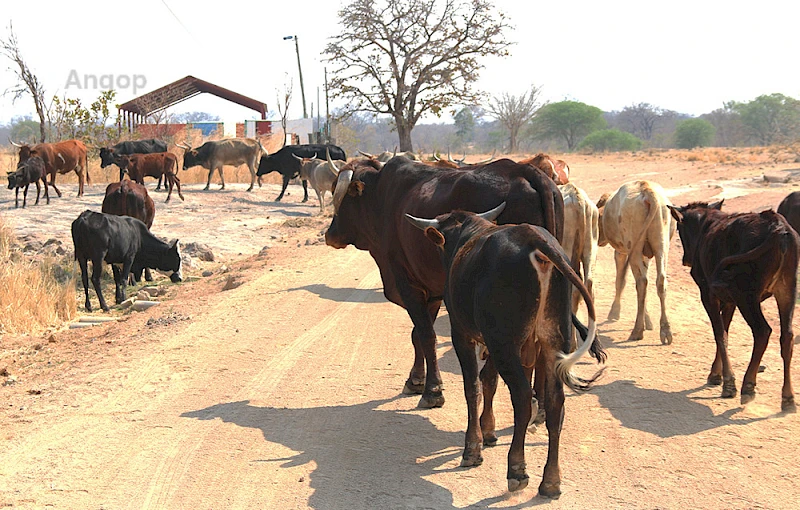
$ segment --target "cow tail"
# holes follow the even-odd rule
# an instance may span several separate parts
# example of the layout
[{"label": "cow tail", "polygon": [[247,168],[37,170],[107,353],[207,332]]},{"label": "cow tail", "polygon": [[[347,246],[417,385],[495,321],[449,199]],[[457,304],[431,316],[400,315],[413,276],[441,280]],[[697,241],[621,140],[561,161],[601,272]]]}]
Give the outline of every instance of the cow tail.
[{"label": "cow tail", "polygon": [[631,254],[635,252],[637,247],[643,249],[645,240],[650,226],[654,220],[656,215],[659,210],[657,197],[655,195],[648,187],[645,192],[646,198],[650,202],[648,214],[642,226],[642,230],[639,236],[631,247],[627,256],[626,257],[624,266],[622,270],[622,274],[626,273],[630,264],[630,260]]},{"label": "cow tail", "polygon": [[711,280],[713,282],[719,278],[720,274],[730,265],[740,263],[751,262],[765,254],[769,251],[776,248],[780,250],[782,256],[785,252],[782,245],[776,246],[781,239],[775,236],[771,236],[760,245],[746,252],[725,257],[718,263],[712,275]]},{"label": "cow tail", "polygon": [[87,184],[91,184],[90,171],[89,172],[88,159],[88,151],[84,156],[84,169],[86,177],[86,182]]},{"label": "cow tail", "polygon": [[551,244],[547,243],[542,246],[542,251],[536,250],[532,251],[529,256],[532,264],[536,267],[538,263],[535,259],[535,255],[538,251],[544,255],[553,263],[555,267],[581,294],[585,301],[589,317],[588,332],[586,339],[575,351],[569,354],[562,351],[558,353],[555,365],[555,373],[559,380],[578,393],[588,391],[603,372],[605,367],[589,379],[580,378],[573,372],[573,368],[577,361],[591,349],[596,339],[596,318],[593,300],[591,295],[578,274],[573,269],[563,252],[555,250]]}]

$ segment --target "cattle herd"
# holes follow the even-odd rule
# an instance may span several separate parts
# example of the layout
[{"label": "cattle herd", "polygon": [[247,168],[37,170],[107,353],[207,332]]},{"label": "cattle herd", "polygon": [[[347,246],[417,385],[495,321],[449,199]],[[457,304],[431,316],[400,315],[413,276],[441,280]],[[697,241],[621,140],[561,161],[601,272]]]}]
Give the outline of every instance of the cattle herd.
[{"label": "cattle herd", "polygon": [[[528,483],[524,453],[525,433],[529,423],[545,421],[550,444],[538,493],[549,498],[560,495],[559,440],[564,417],[565,385],[578,393],[591,389],[602,370],[585,380],[573,373],[574,364],[588,352],[601,364],[607,356],[597,337],[592,271],[599,246],[612,245],[616,267],[615,296],[607,319],[618,320],[628,267],[634,275],[637,297],[636,319],[629,340],[639,340],[653,325],[645,305],[649,263],[655,258],[661,343],[672,344],[673,335],[667,313],[667,264],[670,241],[677,230],[683,247],[683,265],[688,266],[711,322],[716,351],[707,382],[722,387],[722,398],[736,397],[737,388],[727,349],[728,326],[737,307],[752,331],[754,347],[740,390],[742,405],[754,399],[758,368],[772,331],[761,310],[761,302],[774,295],[780,316],[780,345],[784,368],[781,408],[785,413],[796,410],[790,375],[793,341],[792,320],[796,296],[800,219],[800,191],[787,196],[777,209],[756,213],[725,213],[721,202],[673,205],[657,182],[631,181],[593,203],[582,189],[570,181],[569,165],[543,154],[518,162],[495,158],[469,165],[449,157],[424,163],[412,153],[362,154],[348,162],[344,150],[334,145],[290,145],[269,155],[258,140],[240,138],[206,142],[197,149],[183,143],[183,169],[201,165],[209,171],[206,190],[216,169],[224,189],[223,165],[247,165],[251,175],[249,192],[261,176],[276,170],[283,178],[280,201],[291,178],[301,177],[306,202],[310,183],[324,212],[326,190],[332,193],[334,214],[324,239],[330,247],[367,249],[379,267],[386,299],[406,309],[414,325],[411,335],[415,359],[402,393],[420,395],[420,408],[442,407],[445,403],[437,357],[434,323],[443,301],[448,309],[453,346],[462,369],[468,414],[462,464],[465,468],[482,464],[481,447],[497,444],[492,402],[500,376],[510,389],[514,415],[514,432],[508,456],[507,477],[509,491],[522,490]],[[84,211],[72,224],[72,235],[89,311],[88,260],[94,265],[91,279],[102,309],[109,310],[99,288],[103,261],[113,266],[116,304],[123,301],[129,280],[150,279],[149,269],[171,272],[172,282],[182,280],[179,242],[165,243],[150,232],[156,208],[144,185],[144,176],[162,179],[170,197],[174,185],[182,201],[177,158],[159,140],[142,140],[100,149],[101,166],[118,165],[121,180],[108,185],[101,212]],[[23,208],[31,182],[37,186],[37,205],[41,180],[49,204],[48,186],[55,188],[55,174],[75,171],[79,178],[79,197],[88,178],[86,146],[75,140],[31,146],[20,144],[18,170],[9,174],[9,189],[23,189]],[[589,314],[586,327],[575,315],[582,298]]]}]

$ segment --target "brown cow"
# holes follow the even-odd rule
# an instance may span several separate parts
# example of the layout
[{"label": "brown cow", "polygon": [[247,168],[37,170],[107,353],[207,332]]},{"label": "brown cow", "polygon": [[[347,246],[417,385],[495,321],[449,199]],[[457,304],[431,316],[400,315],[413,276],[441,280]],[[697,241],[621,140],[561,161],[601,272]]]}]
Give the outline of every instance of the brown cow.
[{"label": "brown cow", "polygon": [[782,200],[777,209],[777,212],[781,214],[786,218],[788,222],[796,232],[800,233],[800,191],[796,191],[791,193]]},{"label": "brown cow", "polygon": [[629,264],[635,278],[638,303],[636,320],[628,341],[643,339],[645,328],[652,329],[652,323],[646,308],[647,276],[650,258],[656,257],[657,291],[661,303],[660,336],[662,344],[672,344],[671,328],[666,312],[667,268],[669,244],[675,232],[676,226],[667,207],[670,203],[662,187],[657,183],[646,181],[634,181],[623,184],[610,198],[606,193],[597,203],[599,214],[599,246],[610,244],[614,248],[617,273],[615,298],[608,316],[608,320],[618,320],[620,315],[620,303]]},{"label": "brown cow", "polygon": [[32,146],[16,143],[8,139],[12,144],[19,148],[19,163],[23,162],[34,155],[42,158],[46,171],[50,176],[50,186],[54,188],[58,196],[63,196],[55,184],[56,173],[63,174],[73,171],[77,174],[79,182],[78,198],[84,195],[84,178],[87,184],[91,184],[88,168],[87,150],[85,144],[78,140],[69,140],[53,143],[42,143]]},{"label": "brown cow", "polygon": [[[151,229],[154,220],[155,208],[153,200],[149,195],[145,186],[127,179],[117,182],[113,182],[107,186],[102,204],[101,212],[121,216],[129,216],[139,219],[147,226],[148,230]],[[153,279],[149,268],[145,268],[145,281],[152,281]],[[132,272],[130,280],[134,280],[135,276]]]},{"label": "brown cow", "polygon": [[181,200],[185,200],[180,187],[180,181],[176,173],[177,169],[177,157],[173,154],[169,152],[160,152],[162,153],[136,154],[114,156],[114,162],[118,165],[120,169],[127,172],[131,180],[132,180],[144,186],[144,176],[153,177],[159,179],[163,176],[168,184],[169,189],[167,198],[164,202],[169,202],[173,190],[173,186],[177,187],[178,194]]},{"label": "brown cow", "polygon": [[540,169],[550,176],[557,184],[562,185],[569,183],[569,166],[562,160],[555,160],[548,155],[543,153],[538,153],[536,156],[519,161],[520,164],[528,164]]},{"label": "brown cow", "polygon": [[712,324],[716,346],[716,354],[708,379],[708,385],[722,385],[722,398],[733,398],[737,394],[736,385],[727,350],[729,325],[736,307],[752,330],[754,343],[751,359],[742,382],[741,403],[746,404],[755,398],[756,376],[772,330],[764,317],[760,303],[773,295],[776,299],[780,320],[780,343],[784,369],[781,409],[785,412],[796,412],[790,369],[793,346],[792,322],[796,296],[798,254],[800,238],[783,216],[771,210],[758,213],[725,213],[720,210],[722,202],[711,204],[696,202],[683,207],[670,207],[673,216],[678,222],[678,231],[684,248],[683,265],[691,267],[690,273],[700,290],[701,298]]}]

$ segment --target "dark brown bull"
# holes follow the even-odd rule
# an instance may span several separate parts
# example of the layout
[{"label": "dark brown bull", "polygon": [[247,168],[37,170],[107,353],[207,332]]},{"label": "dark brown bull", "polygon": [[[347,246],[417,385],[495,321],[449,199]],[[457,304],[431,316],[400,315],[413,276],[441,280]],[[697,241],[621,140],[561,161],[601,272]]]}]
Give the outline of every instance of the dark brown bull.
[{"label": "dark brown bull", "polygon": [[[452,342],[461,366],[468,409],[468,423],[461,467],[476,466],[482,463],[481,444],[493,445],[497,441],[492,410],[493,387],[483,379],[484,408],[479,420],[478,413],[481,391],[478,386],[478,363],[474,346],[476,342],[485,345],[489,353],[488,363],[492,363],[509,388],[514,412],[514,432],[508,456],[507,480],[509,491],[521,490],[528,485],[524,452],[526,429],[532,415],[531,369],[545,379],[544,403],[549,439],[548,455],[539,492],[543,496],[554,497],[560,494],[559,442],[564,413],[564,383],[576,391],[585,391],[596,378],[584,380],[572,374],[572,367],[591,347],[595,334],[595,316],[592,296],[571,267],[569,259],[556,239],[542,227],[530,225],[509,225],[497,226],[490,222],[502,212],[504,204],[482,215],[457,211],[429,220],[409,217],[409,221],[423,231],[426,237],[441,249],[446,276],[444,299],[450,318]],[[588,336],[579,349],[571,355],[571,303],[567,298],[571,282],[585,299],[590,319]],[[567,278],[552,278],[559,273]]]},{"label": "dark brown bull", "polygon": [[[113,182],[107,186],[102,204],[101,212],[121,216],[128,216],[139,219],[147,226],[148,230],[151,229],[154,220],[155,210],[154,202],[149,195],[145,186],[130,180],[126,179],[118,182]],[[145,268],[145,281],[152,281],[153,279],[149,268]],[[137,276],[131,273],[131,281]]]},{"label": "dark brown bull", "polygon": [[540,153],[535,156],[522,160],[518,163],[523,164],[528,164],[540,169],[549,175],[557,184],[562,185],[569,183],[569,166],[562,160],[558,160],[551,158],[548,154]]},{"label": "dark brown bull", "polygon": [[780,342],[784,368],[784,378],[782,392],[782,411],[796,412],[791,379],[790,366],[793,348],[792,319],[795,305],[799,238],[784,217],[771,210],[758,213],[725,213],[720,210],[722,202],[711,204],[696,202],[683,207],[670,207],[684,248],[683,265],[691,267],[691,274],[700,289],[701,299],[711,321],[716,345],[716,355],[707,381],[711,385],[722,385],[722,398],[734,398],[737,392],[736,385],[727,350],[729,325],[736,307],[752,330],[754,345],[750,362],[744,376],[741,391],[741,403],[746,404],[755,398],[756,376],[772,330],[764,317],[760,303],[773,295],[776,299],[781,325]]},{"label": "dark brown bull", "polygon": [[78,198],[84,195],[84,182],[91,184],[88,168],[87,149],[84,143],[78,140],[69,140],[53,143],[42,143],[31,146],[24,144],[19,144],[9,140],[15,146],[19,148],[19,162],[23,162],[33,156],[38,156],[43,160],[47,174],[50,175],[50,186],[54,188],[58,196],[63,196],[55,184],[56,173],[65,174],[74,171],[78,177],[79,183]]},{"label": "dark brown bull", "polygon": [[180,181],[177,175],[177,157],[173,154],[169,152],[161,152],[163,153],[135,154],[114,156],[114,161],[122,171],[127,171],[130,179],[144,186],[144,176],[151,177],[161,180],[162,175],[168,185],[168,195],[165,202],[169,202],[174,187],[177,187],[178,194],[181,200],[185,200],[180,187]]},{"label": "dark brown bull", "polygon": [[794,230],[800,234],[800,191],[794,191],[783,199],[777,208],[777,212],[783,215]]},{"label": "dark brown bull", "polygon": [[[502,159],[489,164],[456,170],[438,169],[397,156],[382,166],[376,160],[356,159],[341,168],[334,190],[335,215],[325,236],[327,245],[337,248],[353,245],[359,249],[369,251],[380,269],[385,295],[388,300],[406,309],[414,325],[412,336],[415,354],[415,360],[403,393],[422,393],[419,407],[436,407],[444,404],[435,346],[436,338],[433,325],[443,298],[445,274],[437,247],[425,240],[424,234],[404,220],[404,214],[430,218],[458,209],[483,212],[505,200],[507,207],[498,218],[498,223],[527,223],[543,226],[558,239],[562,237],[564,213],[562,196],[556,185],[547,175],[528,165],[521,165],[507,159]],[[486,378],[496,380],[497,372],[487,363]],[[569,294],[560,297],[558,289],[552,299],[569,301]],[[536,392],[540,395],[540,379],[537,374]]]},{"label": "dark brown bull", "polygon": [[28,190],[31,183],[35,184],[37,189],[37,194],[36,201],[34,205],[38,205],[41,191],[41,186],[39,182],[41,180],[44,186],[44,193],[47,203],[50,203],[46,179],[47,176],[44,164],[40,157],[34,156],[18,163],[16,171],[8,173],[8,189],[15,189],[15,208],[19,207],[18,199],[19,189],[24,187],[23,196],[23,208],[26,208],[27,194]]}]

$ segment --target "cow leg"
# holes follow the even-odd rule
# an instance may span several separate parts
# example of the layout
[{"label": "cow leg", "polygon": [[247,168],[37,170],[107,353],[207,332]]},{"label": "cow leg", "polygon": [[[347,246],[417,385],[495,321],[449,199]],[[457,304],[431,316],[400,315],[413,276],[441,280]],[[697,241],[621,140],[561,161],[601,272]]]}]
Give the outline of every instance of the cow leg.
[{"label": "cow leg", "polygon": [[19,190],[21,188],[17,187],[15,189],[15,208],[18,208],[19,206],[18,200]]},{"label": "cow leg", "polygon": [[[721,394],[722,398],[732,398],[736,395],[736,391],[735,377],[730,364],[727,350],[728,336],[724,322],[720,303],[718,299],[711,296],[709,290],[701,288],[701,299],[711,322],[717,351],[715,361],[716,365],[718,357],[722,370],[722,379],[723,389]],[[714,372],[709,375],[709,383],[713,384],[712,379]]]},{"label": "cow leg", "polygon": [[465,441],[465,446],[460,467],[468,467],[481,465],[483,461],[481,451],[483,439],[479,419],[478,409],[480,404],[481,394],[478,378],[478,364],[474,344],[459,331],[453,330],[451,336],[453,346],[459,360],[463,377],[464,390],[467,403],[468,419]]},{"label": "cow leg", "polygon": [[544,405],[546,412],[546,424],[548,431],[548,452],[547,461],[544,468],[542,481],[539,486],[538,491],[541,496],[553,498],[560,495],[560,480],[559,453],[560,435],[563,423],[565,398],[563,385],[557,378],[554,371],[555,359],[549,349],[543,349],[544,351],[538,360],[536,372],[542,371],[545,375],[545,384]]},{"label": "cow leg", "polygon": [[88,272],[88,261],[85,257],[79,256],[78,260],[81,272],[81,278],[85,293],[85,307],[86,311],[91,312],[92,310],[89,295],[88,285],[89,281]]},{"label": "cow leg", "polygon": [[660,335],[661,343],[665,345],[671,345],[673,339],[670,325],[667,313],[666,301],[667,297],[667,279],[666,275],[667,267],[667,247],[663,247],[661,250],[657,250],[655,257],[657,276],[656,285],[661,307],[660,326]]},{"label": "cow leg", "polygon": [[[125,261],[122,266],[119,283],[121,296],[117,304],[119,304],[126,300],[126,285],[130,275],[133,259]],[[137,275],[141,278],[141,272]]]},{"label": "cow leg", "polygon": [[42,182],[44,189],[44,195],[46,200],[46,204],[49,205],[50,201],[47,183],[46,179],[46,175],[45,174],[42,178]]},{"label": "cow leg", "polygon": [[509,388],[514,412],[514,432],[508,456],[508,463],[507,478],[509,491],[517,491],[523,489],[527,486],[529,477],[526,472],[526,467],[524,455],[524,446],[525,438],[532,411],[532,389],[519,358],[519,347],[515,345],[506,338],[485,338],[487,346],[490,350],[490,355],[494,359],[498,372]]},{"label": "cow leg", "polygon": [[537,407],[536,414],[533,419],[533,424],[538,425],[546,422],[546,412],[543,404],[545,392],[545,372],[537,369],[534,373],[534,383],[533,381],[534,394],[537,400]]},{"label": "cow leg", "polygon": [[304,203],[308,201],[307,181],[306,180],[302,180],[302,184],[304,192],[304,197],[302,201]]},{"label": "cow leg", "polygon": [[[722,358],[719,350],[716,349],[714,361],[712,365],[710,374],[707,380],[707,384],[713,386],[717,386],[722,384]],[[736,308],[735,303],[721,303],[721,314],[724,332],[727,338],[731,321]]]},{"label": "cow leg", "polygon": [[315,191],[318,197],[318,199],[320,206],[321,215],[324,214],[324,189],[322,193],[315,188]]},{"label": "cow leg", "polygon": [[152,283],[153,279],[150,268],[145,268],[145,280]]},{"label": "cow leg", "polygon": [[[781,407],[783,412],[797,412],[791,380],[791,362],[793,351],[793,318],[796,296],[796,273],[793,269],[788,272],[790,280],[784,285],[776,286],[774,294],[778,305],[781,327],[780,345],[784,368],[784,376]],[[792,267],[797,266],[796,262]]]},{"label": "cow leg", "polygon": [[[417,407],[424,408],[442,407],[444,403],[444,398],[442,394],[442,382],[439,370],[436,349],[436,333],[432,327],[442,302],[438,300],[425,304],[423,295],[409,295],[402,298],[407,305],[407,311],[414,325],[412,332],[412,341],[415,347],[415,359],[414,366],[406,386],[415,383],[414,378],[420,376],[421,361],[420,354],[424,355],[425,366],[427,370],[425,374],[425,386]],[[407,282],[403,287],[410,288]]]},{"label": "cow leg", "polygon": [[218,169],[221,181],[221,186],[220,190],[224,190],[225,188],[225,184],[223,170],[223,166],[220,166]]},{"label": "cow leg", "polygon": [[[648,311],[645,302],[644,312],[644,322],[646,330],[653,330],[653,324]],[[646,279],[649,271],[650,259],[643,255],[642,259],[644,267],[644,273]],[[646,302],[646,291],[645,293],[645,300]]]},{"label": "cow leg", "polygon": [[103,252],[92,259],[92,265],[93,265],[91,278],[93,286],[96,292],[102,310],[108,312],[109,308],[106,303],[103,297],[100,284],[102,272],[102,263],[107,253]]},{"label": "cow leg", "polygon": [[737,303],[741,314],[750,327],[753,333],[754,344],[750,362],[744,376],[741,391],[741,404],[743,405],[752,401],[755,397],[756,378],[761,360],[766,349],[772,329],[764,317],[760,304],[760,300],[754,293],[748,293],[747,295],[743,295]]},{"label": "cow leg", "polygon": [[121,273],[121,269],[115,264],[111,264],[114,279],[115,287],[115,303],[118,304],[122,303],[125,300],[124,295],[124,289],[129,282],[128,278],[122,279]]},{"label": "cow leg", "polygon": [[615,250],[614,259],[615,257],[616,271],[616,285],[615,296],[610,310],[608,316],[608,320],[614,321],[619,319],[620,315],[621,302],[621,296],[625,286],[627,273],[624,269],[625,265],[626,255]]},{"label": "cow leg", "polygon": [[209,170],[209,172],[207,182],[207,184],[203,191],[205,191],[209,190],[210,186],[211,179],[215,169],[213,168]]},{"label": "cow leg", "polygon": [[61,198],[62,194],[55,184],[56,173],[54,170],[54,172],[50,174],[50,181],[49,185],[56,191],[58,197]]},{"label": "cow leg", "polygon": [[[255,182],[256,176],[256,165],[254,161],[248,161],[247,164],[249,170],[251,175],[251,182],[249,188],[246,190],[249,192],[253,190]],[[259,180],[259,187],[261,187],[261,184]]]},{"label": "cow leg", "polygon": [[290,180],[290,176],[285,174],[283,174],[282,190],[278,197],[275,200],[276,202],[281,200],[283,197],[286,189]]},{"label": "cow leg", "polygon": [[643,255],[639,253],[633,254],[629,254],[630,262],[630,266],[634,276],[637,294],[637,315],[633,329],[627,341],[641,340],[644,336],[646,308],[647,276],[647,268],[645,264]]},{"label": "cow leg", "polygon": [[484,446],[494,446],[497,442],[497,438],[495,430],[495,420],[493,412],[493,399],[496,392],[498,379],[498,373],[491,356],[487,357],[485,364],[480,373],[480,378],[482,386],[483,400],[483,411],[480,417],[480,423],[483,439]]},{"label": "cow leg", "polygon": [[164,180],[164,188],[166,188],[166,180],[164,176],[164,174],[160,175],[158,177],[157,187],[155,189],[155,191],[161,191],[162,187],[162,180]]},{"label": "cow leg", "polygon": [[30,184],[27,184],[24,189],[23,194],[23,206],[21,207],[25,208],[26,206],[27,195]]},{"label": "cow leg", "polygon": [[37,190],[37,195],[36,200],[34,205],[38,205],[39,203],[41,189],[39,181],[38,182],[38,178],[35,182],[35,183]]}]

